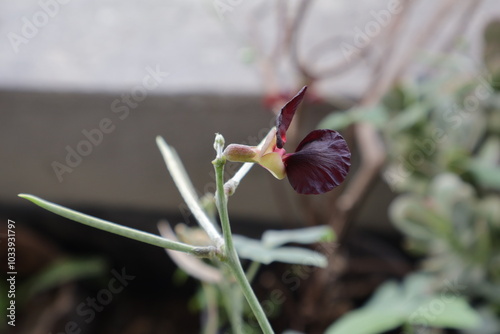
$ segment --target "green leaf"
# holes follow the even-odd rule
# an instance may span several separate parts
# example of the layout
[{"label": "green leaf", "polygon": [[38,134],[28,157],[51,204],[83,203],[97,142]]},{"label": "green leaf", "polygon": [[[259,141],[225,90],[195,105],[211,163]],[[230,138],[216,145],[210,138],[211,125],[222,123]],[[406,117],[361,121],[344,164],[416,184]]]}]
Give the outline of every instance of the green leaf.
[{"label": "green leaf", "polygon": [[387,282],[379,287],[371,299],[367,302],[365,306],[357,310],[350,312],[341,318],[326,330],[325,334],[342,334],[346,333],[367,334],[373,334],[382,333],[403,325],[407,319],[408,313],[408,305],[404,299],[402,289],[394,282]]},{"label": "green leaf", "polygon": [[356,122],[356,115],[350,111],[340,111],[336,112],[333,112],[323,119],[318,126],[318,128],[323,129],[328,129],[339,130],[343,129]]},{"label": "green leaf", "polygon": [[493,136],[489,136],[486,140],[482,146],[478,154],[478,160],[485,165],[496,166],[500,158],[500,139]]},{"label": "green leaf", "polygon": [[500,167],[493,166],[473,161],[469,165],[469,170],[475,177],[481,186],[487,189],[495,189],[500,190]]},{"label": "green leaf", "polygon": [[223,244],[223,240],[216,227],[214,222],[212,222],[210,218],[204,210],[188,175],[179,157],[174,148],[167,144],[165,140],[160,136],[156,137],[156,141],[165,163],[182,197],[199,224],[206,232],[210,238],[214,242],[217,247]]},{"label": "green leaf", "polygon": [[433,232],[427,227],[421,224],[417,214],[424,209],[419,198],[416,195],[406,194],[397,197],[391,204],[389,208],[389,215],[394,225],[408,236],[419,240],[426,241],[432,240],[433,236]]},{"label": "green leaf", "polygon": [[444,298],[438,295],[422,306],[423,307],[427,307],[432,316],[421,317],[424,325],[441,328],[466,329],[472,329],[478,326],[480,322],[480,316],[475,310],[470,307],[466,300],[460,297],[455,297],[450,300]]},{"label": "green leaf", "polygon": [[322,241],[333,241],[335,237],[334,231],[328,226],[315,226],[300,229],[286,230],[271,230],[265,231],[262,237],[262,244],[268,248],[273,248],[289,243],[309,244]]},{"label": "green leaf", "polygon": [[393,118],[391,121],[390,129],[392,133],[396,133],[403,132],[414,126],[416,124],[420,122],[425,120],[430,108],[423,104],[414,104],[407,109],[403,111]]},{"label": "green leaf", "polygon": [[362,307],[347,314],[330,326],[325,333],[330,334],[342,334],[346,333],[367,334],[383,333],[408,323],[415,325],[424,325],[442,328],[468,329],[478,326],[480,318],[478,313],[467,304],[466,300],[461,297],[448,293],[429,294],[429,290],[432,283],[432,278],[425,274],[417,273],[406,277],[402,285],[394,282],[387,282],[380,286],[369,301]]},{"label": "green leaf", "polygon": [[398,327],[404,323],[404,319],[399,315],[394,315],[387,312],[383,309],[377,310],[367,310],[363,309],[350,312],[337,321],[325,331],[325,334],[344,334],[348,333],[365,334],[373,334],[382,333]]},{"label": "green leaf", "polygon": [[260,241],[239,235],[233,235],[233,240],[239,256],[241,258],[252,260],[265,264],[269,264],[273,262],[280,262],[321,267],[326,267],[327,263],[327,260],[325,256],[317,252],[308,249],[296,247],[291,247],[269,248],[264,246]]},{"label": "green leaf", "polygon": [[370,123],[379,128],[386,124],[389,118],[389,115],[386,109],[380,105],[372,107],[360,107],[344,111],[333,112],[324,119],[318,126],[318,128],[340,130],[356,122],[365,122]]},{"label": "green leaf", "polygon": [[389,120],[389,114],[385,107],[380,105],[371,108],[363,109],[358,109],[359,117],[358,115],[358,120],[372,124],[376,127],[380,128],[386,125]]},{"label": "green leaf", "polygon": [[495,312],[494,308],[491,307],[490,304],[486,304],[478,307],[477,311],[480,317],[480,328],[479,326],[471,330],[464,329],[460,334],[496,334],[500,333],[500,320]]},{"label": "green leaf", "polygon": [[[365,308],[372,308],[376,309],[382,307],[385,309],[390,305],[389,307],[393,308],[395,304],[400,304],[402,301],[402,296],[403,294],[400,286],[396,282],[392,281],[389,281],[379,286],[377,290],[370,300],[366,303]],[[396,307],[398,310],[399,308],[397,305]]]},{"label": "green leaf", "polygon": [[492,225],[496,230],[500,230],[500,196],[490,195],[483,198],[479,204],[478,210],[478,214]]},{"label": "green leaf", "polygon": [[441,173],[432,179],[430,186],[429,192],[432,196],[433,203],[435,207],[436,212],[450,220],[452,220],[456,205],[460,205],[463,208],[465,204],[472,202],[475,196],[475,192],[473,187],[463,181],[456,174],[450,173]]},{"label": "green leaf", "polygon": [[120,225],[101,219],[72,210],[29,194],[18,194],[19,197],[26,199],[43,208],[54,213],[66,218],[94,228],[102,230],[122,236],[159,247],[191,253],[197,252],[197,247],[178,242],[172,241],[153,234],[141,231],[135,229]]}]

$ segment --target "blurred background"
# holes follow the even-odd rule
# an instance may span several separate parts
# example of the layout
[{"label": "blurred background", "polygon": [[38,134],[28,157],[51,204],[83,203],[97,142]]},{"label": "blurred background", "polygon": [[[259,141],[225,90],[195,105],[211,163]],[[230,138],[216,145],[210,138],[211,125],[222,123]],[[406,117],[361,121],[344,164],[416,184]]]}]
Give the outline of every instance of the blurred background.
[{"label": "blurred background", "polygon": [[[0,324],[7,333],[200,333],[206,317],[198,281],[181,273],[163,250],[85,227],[41,209],[16,196],[26,192],[107,220],[157,234],[158,220],[197,224],[179,195],[156,146],[155,137],[160,135],[177,150],[200,197],[215,190],[212,164],[214,133],[222,133],[228,143],[257,144],[274,124],[276,112],[305,84],[310,88],[289,132],[289,151],[314,128],[328,128],[342,132],[353,152],[353,166],[345,184],[324,196],[296,195],[286,180],[278,182],[262,168],[253,168],[228,203],[234,232],[258,238],[264,230],[330,225],[337,234],[327,268],[311,270],[278,263],[260,268],[253,284],[261,300],[277,289],[285,295],[270,317],[276,332],[291,330],[304,333],[500,333],[500,7],[495,0],[379,0],[351,1],[301,0],[285,1],[201,0],[129,1],[27,0],[0,2],[0,202],[2,275],[7,272],[7,222],[12,219],[16,226],[16,327]],[[6,311],[8,283],[2,278],[1,311]],[[120,276],[123,289],[109,295],[110,282]],[[239,165],[229,164],[226,174],[233,175]],[[223,317],[220,333],[230,332]],[[92,307],[93,298],[102,302]]]}]

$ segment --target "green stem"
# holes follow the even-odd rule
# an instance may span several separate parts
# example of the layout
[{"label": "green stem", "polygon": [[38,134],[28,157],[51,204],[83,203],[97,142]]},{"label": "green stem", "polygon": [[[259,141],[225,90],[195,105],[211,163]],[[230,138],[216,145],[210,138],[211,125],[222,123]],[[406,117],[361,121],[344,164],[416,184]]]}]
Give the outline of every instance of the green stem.
[{"label": "green stem", "polygon": [[217,192],[216,196],[217,200],[217,207],[219,212],[225,244],[225,252],[226,258],[225,262],[234,276],[250,306],[264,334],[270,334],[274,333],[272,328],[264,312],[247,279],[238,257],[236,250],[233,243],[230,225],[227,208],[227,197],[224,191],[224,177],[223,177],[225,161],[225,157],[218,154],[216,159],[213,162],[216,174],[216,184]]},{"label": "green stem", "polygon": [[104,220],[90,216],[64,207],[42,199],[36,196],[25,194],[19,194],[19,197],[26,199],[47,210],[74,221],[102,230],[162,248],[166,248],[191,254],[200,257],[210,257],[215,255],[215,248],[210,246],[208,247],[198,247],[166,239],[159,236],[123,226]]}]

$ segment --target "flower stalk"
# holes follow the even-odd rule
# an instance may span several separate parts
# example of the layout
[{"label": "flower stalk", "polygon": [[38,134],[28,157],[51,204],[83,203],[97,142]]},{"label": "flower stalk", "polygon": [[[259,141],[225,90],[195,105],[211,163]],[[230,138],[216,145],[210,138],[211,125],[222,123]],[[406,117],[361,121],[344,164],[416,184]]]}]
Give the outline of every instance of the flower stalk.
[{"label": "flower stalk", "polygon": [[214,166],[216,175],[216,201],[222,228],[225,246],[223,250],[224,254],[224,261],[227,265],[234,276],[253,312],[264,334],[274,333],[266,315],[252,289],[239,260],[233,241],[227,207],[227,195],[224,188],[224,168],[226,161],[225,156],[219,154],[221,147],[217,146],[217,142],[222,143],[216,140],[214,146],[218,154],[215,160],[212,162]]}]

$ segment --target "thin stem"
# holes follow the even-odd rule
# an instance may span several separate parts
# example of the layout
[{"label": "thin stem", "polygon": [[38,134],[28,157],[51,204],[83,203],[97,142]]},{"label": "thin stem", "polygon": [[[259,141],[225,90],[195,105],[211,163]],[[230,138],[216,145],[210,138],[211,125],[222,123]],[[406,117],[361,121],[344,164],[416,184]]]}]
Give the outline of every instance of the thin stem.
[{"label": "thin stem", "polygon": [[225,252],[228,256],[232,255],[230,251],[235,250],[233,242],[231,230],[229,220],[227,208],[227,197],[224,191],[224,186],[223,171],[225,163],[225,158],[223,156],[213,161],[214,166],[216,174],[216,202],[221,222],[222,231],[225,245],[226,247]]},{"label": "thin stem", "polygon": [[162,137],[159,136],[155,139],[169,171],[181,195],[201,227],[203,228],[216,247],[219,249],[223,242],[222,238],[212,222],[203,209],[199,201],[193,186],[188,177],[184,167],[183,167],[179,157],[174,149],[168,145]]},{"label": "thin stem", "polygon": [[227,195],[233,195],[240,182],[243,178],[250,170],[254,165],[254,163],[248,162],[244,163],[242,167],[238,170],[232,178],[225,183],[224,188],[225,191]]},{"label": "thin stem", "polygon": [[29,194],[19,194],[19,197],[26,199],[47,210],[74,221],[102,230],[119,235],[155,246],[188,253],[200,257],[210,257],[215,255],[216,250],[213,246],[205,247],[198,247],[166,239],[159,236],[120,225],[88,215],[72,210]]},{"label": "thin stem", "polygon": [[273,334],[274,332],[268,320],[266,315],[253,291],[252,287],[248,281],[235,251],[234,256],[231,256],[227,263],[231,271],[235,277],[239,285],[257,320],[264,334]]},{"label": "thin stem", "polygon": [[234,276],[250,306],[262,330],[265,334],[274,333],[264,312],[247,279],[244,271],[242,267],[233,243],[230,225],[227,208],[227,197],[224,191],[224,177],[223,177],[225,161],[225,157],[221,156],[214,160],[213,163],[215,168],[217,191],[216,195],[217,203],[217,207],[219,212],[225,244],[225,253],[226,257],[225,262]]}]

